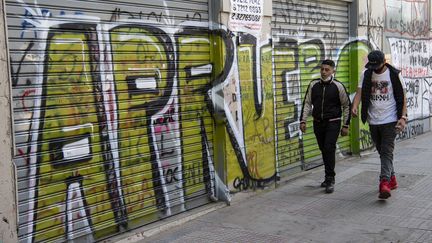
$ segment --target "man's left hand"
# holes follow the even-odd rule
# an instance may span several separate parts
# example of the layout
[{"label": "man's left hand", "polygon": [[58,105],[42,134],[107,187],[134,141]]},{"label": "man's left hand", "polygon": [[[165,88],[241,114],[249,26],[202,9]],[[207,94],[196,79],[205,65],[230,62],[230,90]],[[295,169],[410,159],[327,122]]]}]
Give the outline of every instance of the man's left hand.
[{"label": "man's left hand", "polygon": [[405,128],[406,124],[406,120],[402,118],[398,120],[396,126],[396,131],[399,132],[403,131]]}]

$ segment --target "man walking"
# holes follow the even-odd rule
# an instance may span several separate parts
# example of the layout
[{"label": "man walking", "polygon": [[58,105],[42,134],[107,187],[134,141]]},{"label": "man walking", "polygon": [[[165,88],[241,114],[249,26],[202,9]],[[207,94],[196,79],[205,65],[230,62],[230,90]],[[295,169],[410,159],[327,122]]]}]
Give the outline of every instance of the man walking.
[{"label": "man walking", "polygon": [[361,117],[362,123],[368,122],[372,139],[380,156],[381,166],[379,190],[379,198],[386,199],[391,196],[391,190],[396,189],[398,185],[396,180],[393,163],[393,154],[396,134],[405,128],[407,119],[407,113],[405,89],[405,84],[399,70],[386,63],[385,56],[383,52],[376,50],[368,54],[368,62],[358,85],[357,91],[353,101],[352,112],[353,116],[357,116],[359,103],[362,102]]},{"label": "man walking", "polygon": [[[303,103],[300,120],[300,129],[303,133],[306,132],[306,121],[309,114],[312,112],[314,133],[322,156],[325,168],[325,180],[321,183],[321,187],[325,187],[326,193],[331,193],[334,191],[335,177],[335,159],[336,143],[340,132],[342,136],[347,135],[350,122],[350,100],[347,92],[343,84],[334,78],[334,73],[335,63],[331,60],[324,60],[321,65],[320,73],[322,77],[311,81],[306,92]],[[341,130],[341,119],[343,124]]]}]

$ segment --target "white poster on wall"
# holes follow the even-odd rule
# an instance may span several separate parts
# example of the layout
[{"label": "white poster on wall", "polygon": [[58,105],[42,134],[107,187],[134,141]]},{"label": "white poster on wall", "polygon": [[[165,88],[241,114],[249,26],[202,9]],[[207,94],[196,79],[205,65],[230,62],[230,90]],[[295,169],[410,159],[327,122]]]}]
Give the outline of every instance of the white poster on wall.
[{"label": "white poster on wall", "polygon": [[423,77],[432,78],[432,40],[428,39],[418,39],[392,38],[388,38],[392,57],[392,62],[397,68],[401,70],[404,77],[416,78]]},{"label": "white poster on wall", "polygon": [[405,82],[408,114],[409,119],[412,119],[428,117],[432,114],[432,40],[428,39],[420,39],[388,38],[390,46],[392,63],[396,68],[400,69]]},{"label": "white poster on wall", "polygon": [[229,19],[228,25],[230,30],[233,31],[258,32],[260,32],[262,27],[262,23],[264,8],[263,4],[264,0],[230,0],[231,4],[230,14]]}]

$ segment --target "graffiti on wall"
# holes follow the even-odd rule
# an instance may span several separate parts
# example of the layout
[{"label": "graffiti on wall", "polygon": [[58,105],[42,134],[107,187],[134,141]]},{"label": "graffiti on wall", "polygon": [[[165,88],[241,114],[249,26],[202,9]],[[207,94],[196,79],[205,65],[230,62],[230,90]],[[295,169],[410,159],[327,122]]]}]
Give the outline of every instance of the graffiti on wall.
[{"label": "graffiti on wall", "polygon": [[[214,153],[215,117],[221,112],[225,120],[226,184],[223,188],[238,191],[264,186],[278,177],[280,171],[319,154],[313,134],[300,134],[298,121],[301,104],[307,84],[319,75],[319,65],[324,58],[330,57],[337,60],[337,79],[349,83],[349,56],[351,51],[368,47],[362,42],[355,41],[339,44],[331,14],[320,5],[312,4],[305,11],[293,1],[289,1],[295,11],[279,13],[279,17],[289,22],[303,25],[327,23],[332,31],[315,38],[301,35],[301,29],[294,35],[283,33],[274,39],[258,37],[249,33],[232,32],[223,26],[205,21],[201,13],[185,13],[181,22],[172,17],[167,8],[160,12],[131,12],[116,6],[105,18],[95,17],[88,13],[33,8],[23,3],[21,32],[13,36],[20,39],[12,54],[13,84],[18,156],[15,160],[19,168],[20,234],[22,241],[72,240],[81,239],[92,241],[195,207],[199,198],[207,200],[216,198],[218,175],[215,169]],[[212,54],[216,44],[220,54]],[[218,57],[221,61],[221,67],[216,65]]]},{"label": "graffiti on wall", "polygon": [[385,31],[391,33],[396,33],[402,35],[407,35],[412,37],[416,37],[427,36],[429,32],[430,27],[429,6],[429,2],[426,0],[385,0]]},{"label": "graffiti on wall", "polygon": [[[234,151],[234,158],[228,165],[240,168],[234,176],[245,184],[266,182],[275,178],[274,102],[273,95],[271,43],[246,33],[233,33],[220,25],[210,31],[207,22],[189,21],[174,24],[168,15],[133,13],[116,8],[108,23],[82,13],[55,13],[45,9],[33,9],[25,5],[25,16],[20,37],[28,41],[23,54],[12,56],[15,98],[16,117],[23,125],[17,124],[18,131],[27,131],[29,135],[17,138],[20,157],[15,160],[21,169],[23,182],[20,187],[22,193],[20,220],[25,226],[20,229],[22,241],[42,241],[60,238],[64,240],[83,239],[90,241],[188,209],[196,198],[207,196],[212,199],[216,198],[215,185],[216,177],[213,150],[213,108],[221,107],[227,119],[228,148]],[[223,67],[215,69],[210,51],[213,40],[223,45]],[[236,94],[226,95],[233,86]],[[62,16],[65,20],[58,20],[56,16]],[[222,95],[216,91],[222,87]]]},{"label": "graffiti on wall", "polygon": [[[375,45],[380,46],[382,45],[383,39],[382,33],[385,28],[385,19],[380,13],[380,9],[382,8],[370,6],[371,5],[367,4],[365,11],[360,12],[359,15],[359,21],[358,25],[360,26],[364,26],[367,28],[366,33],[367,39],[375,44]],[[378,4],[382,4],[381,0]]]},{"label": "graffiti on wall", "polygon": [[[374,49],[374,43],[369,41],[365,38],[360,38],[348,41],[341,50],[338,56],[338,64],[336,76],[337,79],[343,82],[350,83],[350,78],[356,82],[360,79],[361,74],[364,69],[364,64],[367,63],[367,56],[370,51]],[[372,139],[369,130],[368,124],[364,124],[360,122],[359,127],[359,142],[360,150],[365,150],[371,148],[373,145]],[[351,83],[350,91],[351,93],[350,97],[352,101],[353,100],[357,87],[356,83]]]},{"label": "graffiti on wall", "polygon": [[410,138],[423,133],[427,130],[429,130],[429,122],[423,120],[432,116],[432,59],[431,40],[427,39],[421,39],[393,38],[388,38],[391,50],[392,62],[395,66],[401,70],[406,87],[407,107],[409,122],[405,130],[400,133],[397,138],[398,140]]},{"label": "graffiti on wall", "polygon": [[[277,165],[280,171],[287,171],[299,164],[305,169],[309,168],[306,161],[313,161],[321,156],[313,132],[300,133],[298,119],[301,108],[301,103],[309,83],[312,79],[319,78],[319,70],[321,61],[328,58],[338,61],[340,50],[346,45],[345,41],[349,40],[348,27],[343,20],[344,16],[336,14],[334,10],[346,9],[346,5],[334,2],[328,5],[315,1],[280,0],[273,2],[273,15],[272,24],[274,60],[275,103]],[[340,151],[349,150],[349,143],[343,139],[338,144]],[[345,59],[339,63],[337,69],[348,65]],[[313,131],[311,122],[306,126],[310,127],[309,131]],[[345,85],[349,86],[350,80],[346,79]]]},{"label": "graffiti on wall", "polygon": [[269,41],[261,41],[252,35],[240,33],[237,37],[237,49],[234,61],[237,63],[235,71],[228,79],[231,82],[226,82],[225,95],[225,99],[228,104],[225,107],[225,113],[227,117],[227,131],[231,145],[227,149],[227,161],[235,160],[239,163],[229,163],[227,171],[228,184],[235,190],[243,190],[257,186],[261,186],[264,183],[274,180],[275,176],[275,159],[274,118],[273,114],[274,110],[272,70],[272,49]]},{"label": "graffiti on wall", "polygon": [[[305,2],[289,0],[283,0],[279,3],[285,7],[283,8],[277,8],[276,18],[275,21],[278,22],[284,22],[292,25],[296,24],[303,25],[317,25],[323,22],[330,21],[331,19],[331,11],[324,6],[320,3],[315,1],[311,2]],[[283,29],[279,28],[277,32],[284,34],[293,34],[291,33],[285,33]]]},{"label": "graffiti on wall", "polygon": [[[187,209],[188,203],[194,198],[205,195],[215,199],[215,173],[212,151],[213,122],[210,112],[211,106],[208,94],[212,83],[224,79],[223,73],[214,75],[209,53],[210,37],[222,38],[226,48],[230,48],[231,40],[227,31],[221,28],[210,34],[207,23],[197,22],[167,28],[159,27],[158,21],[137,19],[130,15],[125,23],[121,21],[105,24],[95,18],[79,14],[69,15],[66,21],[58,21],[50,11],[25,7],[26,17],[21,37],[33,37],[17,63],[12,56],[14,75],[14,89],[15,103],[17,120],[27,121],[28,126],[19,127],[17,131],[28,130],[30,136],[17,138],[20,156],[16,163],[22,166],[23,174],[29,180],[21,185],[23,197],[21,221],[25,226],[19,231],[24,240],[41,241],[62,237],[69,240],[85,237],[89,241],[175,213]],[[27,77],[27,73],[35,73],[34,77]],[[232,62],[227,58],[228,70]]]},{"label": "graffiti on wall", "polygon": [[359,14],[359,26],[363,26],[367,27],[367,34],[368,40],[373,41],[378,46],[382,48],[385,40],[384,35],[385,34],[389,36],[405,36],[411,38],[423,38],[428,36],[430,26],[429,7],[429,2],[425,0],[386,0],[384,1],[368,1],[362,2],[363,9]]},{"label": "graffiti on wall", "polygon": [[[362,5],[366,12],[361,12],[359,17],[361,26],[367,26],[367,38],[379,49],[383,50],[390,57],[387,61],[400,69],[404,78],[407,89],[407,104],[409,121],[406,130],[396,136],[398,140],[412,137],[431,129],[429,123],[426,119],[430,117],[431,105],[431,92],[430,88],[431,68],[430,33],[430,1],[424,0],[386,0],[384,1],[368,1]],[[381,7],[386,10],[383,12],[375,11]],[[363,143],[367,143],[366,138]]]},{"label": "graffiti on wall", "polygon": [[[277,35],[288,36],[292,38],[307,40],[317,38],[324,41],[326,43],[327,57],[335,57],[338,49],[342,43],[340,44],[341,34],[337,29],[336,17],[330,8],[319,2],[315,1],[280,0],[282,1],[273,2],[274,8],[273,30]],[[343,33],[345,36],[347,33]]]},{"label": "graffiti on wall", "polygon": [[401,70],[406,85],[407,101],[408,114],[411,119],[430,117],[432,110],[430,109],[432,106],[431,96],[432,70],[432,57],[431,40],[413,40],[402,38],[388,38],[391,49],[392,63]]}]

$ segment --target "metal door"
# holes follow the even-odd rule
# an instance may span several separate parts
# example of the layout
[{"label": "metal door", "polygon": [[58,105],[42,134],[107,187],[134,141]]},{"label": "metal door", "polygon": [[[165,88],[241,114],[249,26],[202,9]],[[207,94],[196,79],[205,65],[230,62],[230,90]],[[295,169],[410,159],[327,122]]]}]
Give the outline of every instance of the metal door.
[{"label": "metal door", "polygon": [[9,42],[13,76],[13,93],[17,154],[14,160],[18,168],[19,236],[21,242],[58,241],[80,240],[89,242],[149,223],[209,202],[214,195],[213,140],[213,126],[207,93],[213,70],[210,53],[210,38],[207,0],[183,1],[136,0],[124,1],[86,1],[66,0],[14,1],[6,1]]},{"label": "metal door", "polygon": [[[329,58],[337,62],[337,69],[336,78],[344,83],[348,90],[349,76],[349,64],[346,52],[341,51],[348,42],[349,32],[348,15],[349,17],[348,3],[343,1],[324,1],[274,0],[273,5],[273,13],[272,26],[274,79],[275,85],[277,145],[278,168],[282,172],[288,170],[297,169],[301,166],[305,169],[313,167],[322,163],[319,150],[313,132],[311,119],[307,122],[308,132],[302,135],[299,130],[299,118],[304,95],[311,80],[320,77],[319,69],[322,60]],[[350,151],[349,138],[345,137],[338,140],[337,152],[342,153]]]}]

